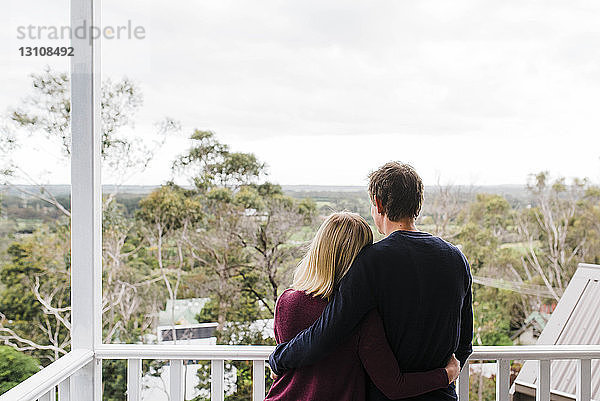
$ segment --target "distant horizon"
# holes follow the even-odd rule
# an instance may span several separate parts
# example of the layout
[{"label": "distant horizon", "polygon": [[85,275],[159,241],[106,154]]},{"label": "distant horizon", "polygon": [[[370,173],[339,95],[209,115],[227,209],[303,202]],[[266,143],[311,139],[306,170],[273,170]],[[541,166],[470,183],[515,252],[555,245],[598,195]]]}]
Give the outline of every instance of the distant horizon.
[{"label": "distant horizon", "polygon": [[[275,182],[270,183],[281,186],[283,188],[319,188],[342,189],[367,189],[367,185],[363,185],[313,184],[282,184]],[[518,184],[506,183],[504,184],[483,184],[479,185],[463,184],[441,184],[442,187],[452,186],[457,187],[487,188],[492,187],[511,187],[515,188],[528,186],[525,184]],[[63,183],[59,184],[27,184],[14,183],[10,184],[0,184],[0,188],[15,186],[20,187],[67,187],[71,185]],[[149,184],[115,184],[107,183],[102,185],[102,187],[133,187],[137,188],[142,187],[159,187],[167,183]],[[193,188],[193,184],[176,184],[185,188]],[[425,183],[425,187],[428,188],[437,187],[437,184],[429,184]]]}]

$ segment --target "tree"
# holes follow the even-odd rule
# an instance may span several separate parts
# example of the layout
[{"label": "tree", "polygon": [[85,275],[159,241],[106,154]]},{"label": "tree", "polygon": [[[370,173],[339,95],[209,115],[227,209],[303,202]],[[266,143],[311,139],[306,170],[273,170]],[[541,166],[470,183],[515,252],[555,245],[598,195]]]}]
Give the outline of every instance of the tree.
[{"label": "tree", "polygon": [[36,231],[32,236],[12,245],[8,251],[11,261],[1,267],[0,278],[6,286],[0,297],[0,339],[5,345],[9,345],[20,351],[29,351],[41,359],[51,362],[68,352],[70,348],[70,275],[69,254],[63,251],[68,248],[69,236],[65,228],[60,226],[54,230],[44,227]]},{"label": "tree", "polygon": [[578,217],[573,224],[575,236],[579,236],[585,239],[581,258],[587,262],[598,264],[600,263],[600,187],[591,185],[586,188],[582,199],[578,203],[578,209],[580,212]]},{"label": "tree", "polygon": [[193,191],[187,191],[171,183],[157,189],[140,201],[136,216],[142,222],[141,230],[148,244],[156,250],[156,262],[163,282],[173,305],[171,309],[173,337],[176,341],[174,322],[174,301],[177,297],[178,292],[182,277],[185,271],[190,269],[191,261],[183,252],[186,245],[187,232],[193,228],[203,217],[202,206],[193,195]]},{"label": "tree", "polygon": [[575,270],[578,263],[583,261],[584,249],[586,238],[575,234],[575,227],[574,223],[579,216],[579,205],[584,196],[588,184],[586,180],[575,179],[569,185],[563,177],[551,181],[547,171],[531,176],[528,189],[533,197],[533,205],[521,213],[518,226],[521,235],[527,246],[527,252],[523,260],[523,267],[529,273],[531,268],[540,277],[555,301],[559,301]]},{"label": "tree", "polygon": [[140,341],[142,337],[154,324],[155,317],[162,305],[160,301],[164,295],[164,291],[154,284],[162,280],[161,274],[152,269],[152,264],[144,255],[146,242],[138,235],[140,228],[137,220],[126,215],[124,207],[113,200],[105,205],[103,216],[103,337],[105,343],[118,342],[132,343]]},{"label": "tree", "polygon": [[[242,272],[244,274],[257,274],[257,280],[245,280],[250,289],[269,309],[272,314],[282,285],[291,283],[291,271],[301,256],[307,240],[306,235],[302,235],[303,228],[311,226],[315,220],[316,206],[314,202],[306,199],[298,202],[291,198],[283,195],[281,187],[266,183],[257,187],[257,193],[259,197],[261,206],[251,220],[250,230],[244,243],[250,248],[252,271],[248,273]],[[256,286],[252,283],[260,283],[263,287]],[[268,287],[263,289],[266,282]],[[261,295],[266,292],[265,296]]]},{"label": "tree", "polygon": [[21,352],[17,351],[11,347],[5,346],[0,346],[0,395],[6,392],[26,379],[39,371],[39,362],[34,358]]},{"label": "tree", "polygon": [[228,146],[219,142],[212,131],[206,131],[195,129],[190,138],[192,145],[186,153],[177,157],[172,166],[173,172],[181,172],[191,177],[192,181],[199,190],[205,191],[215,187],[220,187],[235,190],[244,185],[249,184],[265,173],[265,164],[259,162],[254,154],[237,152],[231,152]]},{"label": "tree", "polygon": [[519,254],[512,247],[504,247],[508,238],[512,238],[514,229],[513,224],[515,212],[503,196],[491,194],[477,194],[476,198],[464,208],[457,222],[461,229],[456,238],[470,264],[475,284],[473,288],[474,312],[474,323],[477,339],[481,345],[505,345],[512,344],[510,337],[511,330],[519,328],[526,317],[525,312],[528,308],[528,299],[521,294],[480,284],[493,285],[492,279],[503,280],[508,277],[521,282],[521,274],[515,267],[519,267],[520,261]]},{"label": "tree", "polygon": [[431,230],[433,234],[451,240],[457,235],[460,230],[457,221],[463,209],[464,204],[473,196],[473,187],[463,187],[450,184],[443,185],[438,177],[437,183],[428,194],[431,197],[425,202],[422,216],[422,220],[433,226]]},{"label": "tree", "polygon": [[511,331],[519,328],[521,323],[524,319],[524,315],[522,310],[522,306],[515,294],[505,290],[501,290],[494,288],[477,285],[473,287],[474,297],[474,319],[475,335],[478,345],[514,345],[510,337]]},{"label": "tree", "polygon": [[[11,152],[20,146],[15,131],[27,132],[31,135],[43,136],[61,145],[63,159],[69,159],[71,148],[70,83],[68,74],[47,69],[40,73],[31,75],[33,92],[17,106],[11,109],[0,129],[0,151],[4,153],[6,162],[1,171],[6,183],[26,196],[36,198],[55,207],[64,217],[55,221],[56,226],[40,227],[37,234],[51,232],[50,238],[62,238],[52,247],[47,241],[37,245],[48,245],[48,249],[32,247],[27,238],[17,241],[15,250],[20,246],[25,251],[20,254],[27,262],[39,267],[42,271],[37,276],[19,275],[17,280],[25,296],[34,297],[40,306],[30,305],[31,309],[40,311],[42,323],[19,322],[9,317],[13,313],[9,305],[2,308],[5,318],[1,329],[3,341],[20,349],[53,351],[55,355],[40,357],[54,359],[69,349],[70,308],[67,295],[69,291],[69,265],[70,243],[68,238],[70,210],[68,199],[61,201],[11,159]],[[131,248],[125,239],[130,238],[131,226],[127,219],[115,214],[112,220],[105,215],[105,224],[114,223],[104,234],[105,243],[103,258],[105,262],[103,303],[105,340],[136,341],[152,320],[152,312],[142,309],[157,303],[140,302],[147,294],[150,281],[141,278],[139,272],[126,266],[129,258],[135,259],[136,247]],[[102,157],[106,172],[118,171],[119,183],[126,179],[129,171],[144,169],[168,133],[178,129],[178,124],[168,118],[156,125],[160,139],[153,149],[147,147],[137,138],[122,133],[122,128],[132,124],[136,113],[142,105],[142,95],[137,85],[127,78],[117,81],[107,79],[102,83],[101,104],[102,134]],[[116,211],[113,192],[105,198],[105,210],[109,213]],[[13,184],[16,180],[38,185],[39,193]],[[51,341],[40,339],[36,332],[43,327]],[[5,300],[17,293],[9,288],[1,294]],[[6,269],[19,267],[21,262],[14,260]],[[136,269],[143,270],[143,264],[137,264]],[[64,337],[59,326],[67,331]],[[140,322],[137,316],[146,316]]]},{"label": "tree", "polygon": [[500,195],[480,193],[476,195],[475,200],[467,204],[462,210],[455,223],[461,228],[455,238],[461,246],[463,251],[467,256],[474,274],[481,274],[491,277],[509,277],[515,274],[520,279],[520,274],[515,271],[514,265],[520,262],[511,248],[501,247],[515,237],[514,226],[515,212],[505,198]]},{"label": "tree", "polygon": [[[33,92],[17,106],[11,109],[0,127],[0,153],[5,164],[0,167],[0,175],[4,176],[4,185],[9,185],[28,196],[39,199],[54,206],[66,216],[70,217],[70,212],[37,178],[30,175],[16,161],[12,160],[12,152],[21,145],[15,132],[27,132],[31,135],[43,136],[61,145],[63,159],[69,159],[71,150],[71,119],[70,78],[67,73],[54,71],[47,67],[43,72],[31,75]],[[161,147],[169,133],[179,130],[180,126],[176,121],[166,118],[156,124],[158,140],[150,148],[139,138],[123,134],[122,128],[133,125],[134,118],[143,103],[143,97],[138,85],[127,77],[117,81],[105,79],[101,87],[102,153],[104,172],[119,183],[123,183],[133,171],[138,172],[146,168],[156,152]],[[39,186],[39,192],[27,190],[13,183],[20,181]]]},{"label": "tree", "polygon": [[[280,187],[267,182],[260,184],[256,183],[265,172],[265,166],[251,154],[230,152],[227,146],[219,142],[212,132],[195,130],[191,138],[193,146],[173,163],[173,170],[190,176],[196,190],[196,196],[202,204],[205,218],[196,229],[186,231],[186,240],[191,256],[206,274],[204,289],[212,298],[198,318],[201,321],[218,321],[218,342],[226,344],[259,344],[272,343],[256,327],[256,322],[272,316],[279,289],[283,281],[282,268],[288,268],[295,262],[302,240],[297,240],[294,244],[291,240],[303,227],[312,223],[316,208],[310,201],[297,202],[283,195]],[[241,361],[226,365],[227,369],[236,371],[236,390],[228,396],[228,400],[245,399],[251,394],[251,364]],[[201,388],[208,378],[204,369],[200,369]]]},{"label": "tree", "polygon": [[216,315],[219,330],[224,328],[228,311],[241,291],[240,287],[243,283],[238,279],[240,270],[248,265],[249,260],[242,237],[240,233],[247,229],[243,226],[247,223],[243,208],[231,203],[231,195],[229,189],[213,189],[206,194],[206,224],[194,232],[189,232],[186,238],[192,257],[204,270],[207,276],[204,289],[215,299]]},{"label": "tree", "polygon": [[182,237],[189,248],[191,257],[214,280],[207,280],[206,290],[213,294],[217,300],[217,320],[221,330],[225,322],[226,311],[239,290],[239,282],[235,279],[239,274],[240,269],[248,264],[248,255],[242,233],[247,231],[248,220],[247,216],[248,208],[258,199],[248,191],[249,185],[264,173],[265,167],[253,154],[235,152],[231,152],[228,147],[217,140],[213,132],[207,131],[195,130],[190,137],[191,145],[185,154],[179,156],[173,163],[173,171],[182,173],[190,177],[195,186],[195,197],[202,206],[204,214],[204,223],[193,230],[186,230]]},{"label": "tree", "polygon": [[[13,243],[8,250],[11,262],[1,266],[1,278],[6,287],[0,294],[0,318],[0,340],[18,349],[32,352],[42,360],[54,361],[70,350],[70,238],[68,225],[58,225],[53,227],[40,227],[30,236]],[[138,342],[152,325],[159,306],[159,288],[151,285],[161,278],[150,269],[147,260],[140,260],[141,240],[132,237],[134,222],[123,215],[122,211],[113,201],[104,213],[103,274],[103,337],[105,342]]]},{"label": "tree", "polygon": [[488,229],[493,236],[501,240],[508,234],[509,227],[514,225],[515,214],[510,204],[503,196],[495,194],[478,193],[475,197],[475,200],[468,205],[468,220]]}]

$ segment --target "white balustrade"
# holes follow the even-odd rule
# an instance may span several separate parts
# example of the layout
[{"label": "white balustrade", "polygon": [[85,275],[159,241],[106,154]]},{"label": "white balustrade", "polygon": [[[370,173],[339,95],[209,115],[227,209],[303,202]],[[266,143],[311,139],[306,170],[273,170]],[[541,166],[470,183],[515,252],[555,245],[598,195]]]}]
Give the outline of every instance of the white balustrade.
[{"label": "white balustrade", "polygon": [[142,364],[142,359],[128,359],[127,376],[127,401],[141,401],[141,386]]},{"label": "white balustrade", "polygon": [[497,361],[496,389],[496,401],[509,401],[510,374],[510,360],[501,359]]},{"label": "white balustrade", "polygon": [[58,384],[58,397],[59,401],[69,401],[71,400],[70,391],[70,378],[67,378]]},{"label": "white balustrade", "polygon": [[538,375],[536,397],[536,401],[550,401],[550,360],[538,360]]},{"label": "white balustrade", "polygon": [[576,399],[579,401],[591,401],[591,359],[579,359],[577,364],[578,374],[578,378]]},{"label": "white balustrade", "polygon": [[262,401],[265,396],[265,360],[253,360],[253,401]]},{"label": "white balustrade", "polygon": [[224,401],[224,359],[212,359],[211,362],[211,401]]},{"label": "white balustrade", "polygon": [[460,373],[457,386],[458,390],[458,394],[460,395],[460,401],[469,401],[469,366],[468,362],[463,367]]},{"label": "white balustrade", "polygon": [[169,362],[170,368],[169,366],[170,375],[169,373],[170,381],[170,395],[169,399],[172,401],[184,401],[184,382],[183,378],[184,374],[183,360],[170,360]]},{"label": "white balustrade", "polygon": [[[202,360],[211,361],[211,400],[220,401],[224,399],[225,360],[244,360],[253,362],[252,373],[253,380],[252,401],[263,400],[265,396],[265,362],[274,348],[269,346],[219,346],[160,345],[115,344],[97,346],[95,352],[88,350],[75,350],[53,363],[0,397],[0,401],[55,401],[58,387],[58,401],[71,401],[71,377],[95,360],[99,363],[102,359],[127,359],[127,401],[141,401],[141,387],[142,359],[168,360],[170,373],[170,400],[175,401],[183,401],[185,395],[184,382],[185,374],[183,360]],[[591,360],[600,358],[600,345],[560,345],[558,346],[541,346],[475,347],[469,361],[497,361],[497,382],[496,401],[507,401],[509,397],[510,360],[529,360],[538,361],[539,373],[537,384],[536,399],[542,401],[550,401],[551,360],[577,360],[578,379],[577,384],[577,401],[591,401]],[[469,368],[465,366],[460,375],[457,388],[460,401],[469,401]],[[77,401],[93,401],[91,396],[87,399]]]}]

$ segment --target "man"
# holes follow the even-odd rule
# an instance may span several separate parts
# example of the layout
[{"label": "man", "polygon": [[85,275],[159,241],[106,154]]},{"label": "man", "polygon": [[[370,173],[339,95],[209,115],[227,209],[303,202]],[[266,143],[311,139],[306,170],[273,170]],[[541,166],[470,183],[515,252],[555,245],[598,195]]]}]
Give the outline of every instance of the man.
[{"label": "man", "polygon": [[[370,175],[369,192],[372,203],[371,214],[380,233],[387,235],[384,239],[362,250],[339,285],[320,318],[310,327],[288,342],[278,345],[268,362],[275,374],[302,366],[313,364],[349,337],[369,310],[377,308],[383,320],[387,338],[403,372],[424,371],[444,366],[454,352],[463,367],[472,350],[473,322],[471,299],[471,277],[468,263],[459,249],[440,238],[416,229],[415,221],[421,209],[424,187],[421,179],[411,166],[391,161]],[[457,400],[455,387],[453,383],[448,387],[413,398],[413,400]],[[367,400],[388,400],[371,382],[367,390]]]}]

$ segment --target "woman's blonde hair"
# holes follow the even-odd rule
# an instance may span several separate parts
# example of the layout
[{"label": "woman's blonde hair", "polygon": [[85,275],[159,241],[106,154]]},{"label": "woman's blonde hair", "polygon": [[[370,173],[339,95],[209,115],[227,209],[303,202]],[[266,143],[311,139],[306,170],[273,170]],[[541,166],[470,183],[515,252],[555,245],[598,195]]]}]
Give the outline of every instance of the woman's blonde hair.
[{"label": "woman's blonde hair", "polygon": [[303,291],[316,297],[329,298],[333,291],[334,287],[348,271],[355,258],[363,247],[373,242],[373,234],[367,222],[358,214],[347,212],[336,212],[327,217],[318,230],[307,253],[299,264],[295,272],[292,287],[297,290]]}]

